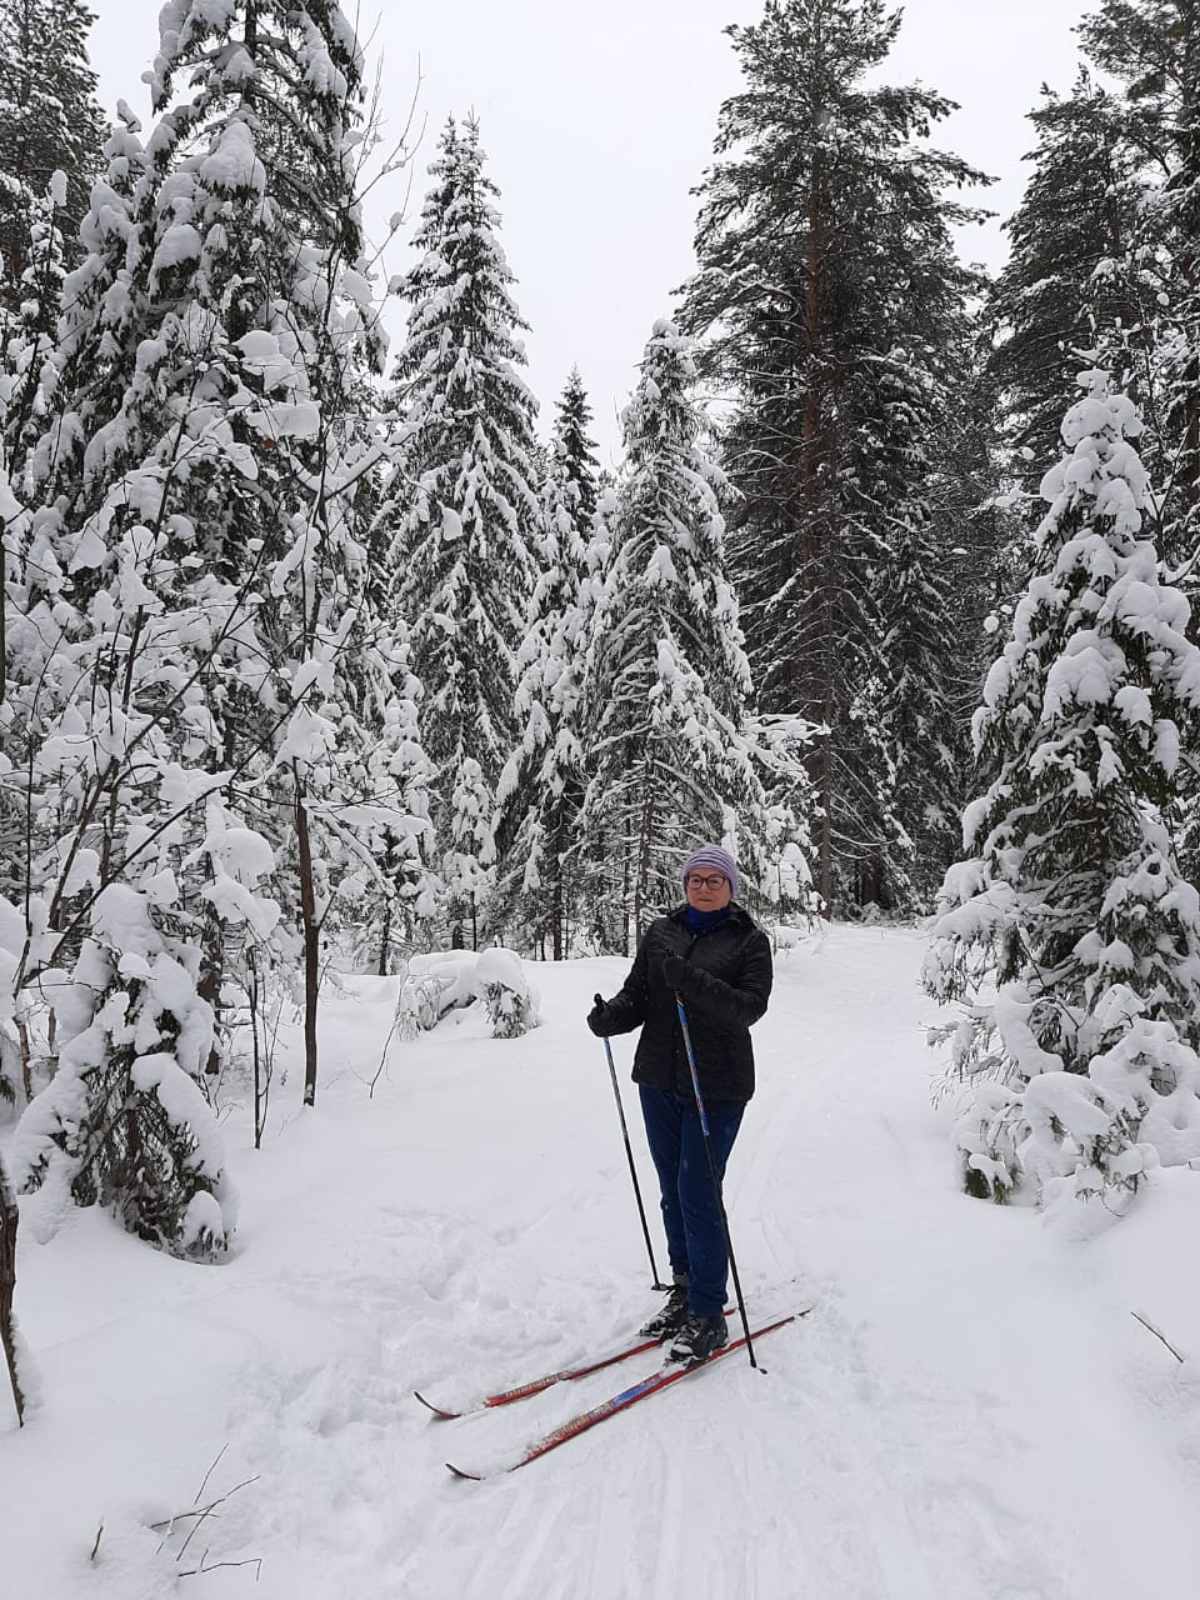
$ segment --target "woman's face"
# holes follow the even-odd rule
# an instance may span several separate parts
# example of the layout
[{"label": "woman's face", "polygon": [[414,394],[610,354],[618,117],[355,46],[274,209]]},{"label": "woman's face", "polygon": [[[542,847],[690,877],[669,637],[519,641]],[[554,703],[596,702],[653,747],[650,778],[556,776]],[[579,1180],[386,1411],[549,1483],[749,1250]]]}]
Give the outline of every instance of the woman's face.
[{"label": "woman's face", "polygon": [[731,884],[725,876],[711,867],[699,868],[688,874],[685,887],[689,905],[700,911],[709,912],[721,909],[729,904],[732,896]]}]

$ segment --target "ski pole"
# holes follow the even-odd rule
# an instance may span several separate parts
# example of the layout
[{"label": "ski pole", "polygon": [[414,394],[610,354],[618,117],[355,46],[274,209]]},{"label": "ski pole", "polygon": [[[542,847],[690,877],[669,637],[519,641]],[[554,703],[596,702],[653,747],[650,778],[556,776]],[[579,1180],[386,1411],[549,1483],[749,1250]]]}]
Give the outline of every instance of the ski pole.
[{"label": "ski pole", "polygon": [[685,1046],[695,1101],[701,1126],[710,1176],[721,1220],[726,1248],[730,1263],[750,1364],[757,1369],[752,1340],[723,1198],[722,1185],[717,1173],[711,1147],[709,1126],[701,1091],[696,1063],[687,1017],[682,998],[676,992],[675,1000]]},{"label": "ski pole", "polygon": [[[621,1097],[612,1049],[609,1039],[605,1037],[603,1041],[623,1139],[640,1219],[652,1270],[652,1289],[663,1290],[669,1287],[660,1281],[654,1257],[648,1225],[639,1185]],[[603,1005],[603,999],[599,994],[594,998]]]}]

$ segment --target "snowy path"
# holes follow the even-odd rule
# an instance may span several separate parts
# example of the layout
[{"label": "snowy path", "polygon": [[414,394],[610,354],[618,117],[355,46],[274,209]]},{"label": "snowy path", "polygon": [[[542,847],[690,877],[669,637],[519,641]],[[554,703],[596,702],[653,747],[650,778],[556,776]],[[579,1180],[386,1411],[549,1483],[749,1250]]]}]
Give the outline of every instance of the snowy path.
[{"label": "snowy path", "polygon": [[[801,1600],[1106,1600],[1193,1596],[1200,1562],[1200,1381],[1131,1320],[1140,1308],[1200,1357],[1200,1292],[1194,1280],[1200,1185],[1193,1173],[1166,1174],[1130,1219],[1073,1239],[1026,1211],[990,1209],[958,1194],[942,1116],[930,1110],[916,934],[838,928],[820,947],[784,959],[771,1015],[756,1031],[761,1083],[731,1165],[726,1189],[744,1281],[759,1320],[816,1295],[815,1314],[762,1345],[763,1376],[734,1358],[514,1476],[475,1486],[449,1479],[442,1461],[485,1462],[650,1369],[644,1359],[487,1416],[438,1425],[408,1398],[413,1384],[450,1397],[534,1375],[622,1336],[652,1300],[601,1050],[579,1023],[594,988],[614,989],[623,964],[586,961],[540,972],[548,1023],[527,1041],[491,1042],[470,1016],[414,1047],[398,1047],[373,1102],[356,1075],[373,1072],[395,986],[369,979],[329,1011],[322,1105],[239,1158],[245,1216],[237,1260],[214,1272],[180,1267],[119,1236],[102,1217],[78,1216],[44,1249],[26,1232],[19,1300],[52,1403],[21,1439],[0,1424],[0,1501],[5,1558],[39,1598],[160,1596],[206,1547],[210,1562],[263,1558],[263,1568],[225,1568],[189,1581],[188,1593],[281,1600]],[[255,1474],[178,1562],[146,1525],[187,1507],[221,1447],[208,1498]],[[616,1041],[625,1081],[632,1041]]]}]

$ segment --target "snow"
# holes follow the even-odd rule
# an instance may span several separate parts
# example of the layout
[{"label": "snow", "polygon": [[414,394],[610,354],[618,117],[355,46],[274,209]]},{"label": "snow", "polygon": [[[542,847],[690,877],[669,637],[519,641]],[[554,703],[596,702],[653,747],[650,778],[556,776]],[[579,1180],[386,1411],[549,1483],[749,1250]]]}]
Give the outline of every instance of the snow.
[{"label": "snow", "polygon": [[[1200,1350],[1200,1288],[1190,1263],[1200,1222],[1200,1173],[1154,1170],[1127,1216],[1078,1200],[1053,1213],[980,1204],[959,1193],[949,1105],[931,1110],[923,1025],[933,1008],[916,990],[923,938],[909,930],[837,928],[782,955],[772,1010],[756,1030],[760,1085],[730,1165],[726,1193],[745,1288],[758,1320],[816,1298],[813,1316],[761,1345],[762,1376],[735,1357],[513,1476],[478,1486],[450,1480],[442,1462],[485,1463],[652,1369],[643,1359],[480,1418],[439,1425],[409,1398],[414,1385],[448,1401],[541,1373],[620,1339],[653,1303],[602,1050],[581,1024],[594,990],[613,993],[626,967],[616,958],[538,965],[545,1026],[519,1040],[494,1040],[479,1008],[455,1012],[430,1034],[389,1047],[387,1071],[369,1098],[400,980],[354,977],[323,1008],[323,1076],[315,1113],[299,1110],[299,1040],[289,1035],[263,1151],[249,1149],[248,1112],[226,1091],[225,1137],[242,1202],[242,1227],[227,1265],[200,1268],[148,1249],[99,1212],[70,1209],[53,1239],[22,1228],[16,1306],[44,1386],[42,1410],[20,1435],[0,1407],[0,1477],[6,1586],[42,1600],[158,1600],[202,1560],[263,1562],[220,1571],[187,1590],[262,1600],[321,1600],[332,1594],[442,1600],[775,1600],[1119,1600],[1190,1595],[1200,1563],[1200,1374],[1133,1318],[1136,1311],[1181,1353]],[[186,1531],[150,1527],[192,1507],[211,1466],[201,1506],[242,1485],[182,1553]],[[614,1041],[643,1186],[652,1181],[628,1075],[632,1040]]]}]

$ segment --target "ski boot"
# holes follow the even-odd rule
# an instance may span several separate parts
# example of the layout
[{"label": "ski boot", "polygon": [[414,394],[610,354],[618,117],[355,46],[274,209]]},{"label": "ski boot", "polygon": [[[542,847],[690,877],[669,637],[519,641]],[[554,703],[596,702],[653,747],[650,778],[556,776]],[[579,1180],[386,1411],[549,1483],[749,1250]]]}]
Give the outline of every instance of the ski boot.
[{"label": "ski boot", "polygon": [[724,1315],[712,1316],[689,1315],[676,1336],[668,1353],[669,1361],[690,1365],[703,1361],[728,1343],[728,1327]]},{"label": "ski boot", "polygon": [[679,1333],[688,1320],[688,1289],[686,1281],[675,1283],[660,1311],[642,1326],[639,1331],[641,1336],[665,1341]]}]

